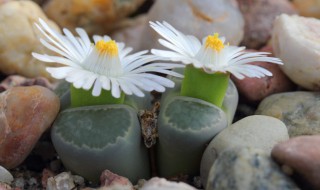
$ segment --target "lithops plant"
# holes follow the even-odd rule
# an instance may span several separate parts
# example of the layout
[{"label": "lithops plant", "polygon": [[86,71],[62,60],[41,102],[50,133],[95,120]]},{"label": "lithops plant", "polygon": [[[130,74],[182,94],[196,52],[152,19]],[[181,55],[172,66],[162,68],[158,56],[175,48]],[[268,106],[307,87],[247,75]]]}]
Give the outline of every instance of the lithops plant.
[{"label": "lithops plant", "polygon": [[261,52],[244,52],[245,47],[232,46],[225,43],[225,38],[219,36],[218,32],[205,37],[202,43],[196,37],[189,35],[185,35],[166,22],[150,22],[151,27],[164,38],[158,41],[169,50],[152,49],[151,52],[155,55],[162,57],[174,62],[180,62],[186,65],[181,85],[179,96],[172,97],[167,96],[160,113],[159,120],[159,139],[158,158],[160,175],[169,176],[181,174],[199,174],[199,167],[202,154],[207,143],[219,132],[227,126],[225,113],[221,109],[227,93],[230,75],[231,74],[240,79],[247,77],[255,77],[272,76],[272,73],[260,66],[247,64],[254,61],[264,61],[279,64],[283,64],[280,60],[276,58],[265,56],[269,53]]},{"label": "lithops plant", "polygon": [[47,48],[62,56],[43,55],[33,52],[34,57],[45,62],[56,62],[63,65],[59,67],[47,67],[47,71],[55,78],[64,79],[71,84],[70,89],[71,107],[62,111],[54,123],[51,135],[53,143],[64,165],[70,170],[92,181],[97,182],[102,171],[108,169],[115,173],[128,177],[134,183],[141,178],[148,178],[150,173],[148,155],[146,149],[141,142],[140,125],[137,116],[137,110],[123,103],[126,95],[133,95],[144,98],[144,91],[156,91],[161,92],[165,91],[165,87],[173,87],[175,83],[166,78],[154,74],[154,72],[181,77],[178,73],[168,70],[177,67],[183,67],[178,64],[155,63],[147,64],[147,63],[158,60],[158,56],[148,55],[146,50],[129,55],[132,49],[127,47],[122,43],[115,42],[107,36],[93,36],[94,42],[93,44],[86,33],[81,27],[76,29],[79,36],[75,37],[69,30],[63,29],[64,35],[59,34],[48,26],[43,20],[39,20],[37,27],[45,37],[40,39],[41,43]]}]

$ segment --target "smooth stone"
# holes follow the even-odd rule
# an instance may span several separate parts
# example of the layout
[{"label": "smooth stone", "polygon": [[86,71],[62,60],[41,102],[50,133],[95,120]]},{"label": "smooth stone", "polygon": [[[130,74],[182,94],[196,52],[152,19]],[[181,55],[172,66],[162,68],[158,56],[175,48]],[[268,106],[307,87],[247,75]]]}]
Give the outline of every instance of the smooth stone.
[{"label": "smooth stone", "polygon": [[291,92],[276,94],[270,96],[264,99],[259,105],[255,113],[261,115],[265,115],[277,118],[283,121],[288,129],[289,135],[291,137],[303,135],[311,135],[320,134],[320,103],[319,101],[320,97],[320,93],[316,92],[311,92],[297,91],[295,92]]},{"label": "smooth stone", "polygon": [[[206,36],[211,35],[216,31],[226,38],[226,41],[233,45],[238,45],[242,39],[243,35],[244,20],[235,0],[201,0],[203,1],[195,0],[174,0],[176,1],[168,0],[159,0],[152,6],[148,13],[148,20],[153,21],[165,21],[185,34],[189,35],[193,35],[200,40]],[[160,36],[150,27],[146,27],[143,36],[143,40],[141,46],[142,49],[163,48],[158,42]]]},{"label": "smooth stone", "polygon": [[62,27],[67,28],[73,31],[76,27],[80,27],[84,28],[89,35],[97,34],[104,35],[111,32],[117,28],[119,21],[123,19],[131,14],[136,11],[145,0],[91,0],[92,1],[84,0],[71,1],[59,0],[51,0],[44,5],[44,10],[48,17],[55,21]]},{"label": "smooth stone", "polygon": [[125,42],[126,46],[131,47],[136,51],[143,50],[139,47],[141,47],[141,43],[144,39],[143,32],[144,31],[146,27],[150,27],[148,25],[147,15],[142,15],[135,18],[126,20],[121,23],[121,29],[120,29],[116,31],[111,35],[112,39],[113,39],[120,42]]},{"label": "smooth stone", "polygon": [[146,182],[144,184],[140,190],[196,190],[195,188],[185,183],[181,182],[177,182],[169,181],[164,178],[152,177],[154,178],[152,178]]},{"label": "smooth stone", "polygon": [[38,39],[42,36],[39,30],[35,27],[34,23],[38,22],[39,18],[43,19],[50,27],[58,31],[59,31],[58,26],[47,18],[40,7],[35,3],[31,1],[10,1],[0,6],[0,72],[7,74],[17,74],[28,77],[37,77],[42,76],[53,80],[45,69],[48,66],[57,65],[54,63],[44,63],[35,59],[31,54],[31,52],[36,52],[42,54],[50,54],[51,51],[43,47],[43,46]]},{"label": "smooth stone", "polygon": [[74,183],[73,178],[70,172],[63,172],[53,177],[50,177],[47,182],[47,190],[61,190],[72,189],[76,188],[75,184]]},{"label": "smooth stone", "polygon": [[221,190],[225,189],[240,190],[274,190],[278,189],[285,190],[297,190],[299,189],[291,179],[283,173],[276,163],[271,159],[269,153],[259,149],[253,148],[248,148],[234,147],[236,148],[229,149],[220,154],[218,158],[210,170],[207,186],[206,184],[206,190]]},{"label": "smooth stone", "polygon": [[4,168],[5,167],[0,166],[0,182],[1,182],[8,184],[12,184],[10,183],[14,180],[12,175],[9,171]]},{"label": "smooth stone", "polygon": [[292,138],[287,141],[280,143],[273,148],[272,152],[272,156],[280,165],[288,167],[292,169],[294,173],[296,173],[310,184],[312,185],[314,189],[320,189],[320,135],[316,135],[312,136],[301,136]]},{"label": "smooth stone", "polygon": [[295,7],[297,10],[299,14],[299,15],[309,17],[313,17],[320,18],[320,0],[293,0],[292,2]]},{"label": "smooth stone", "polygon": [[274,54],[282,60],[284,64],[281,67],[285,74],[294,82],[300,86],[309,90],[320,90],[320,63],[319,59],[320,55],[320,19],[301,17],[296,15],[290,16],[283,14],[275,19],[273,30],[272,38],[272,42]]},{"label": "smooth stone", "polygon": [[279,15],[283,13],[290,14],[297,14],[292,4],[287,0],[253,0],[255,1],[249,0],[237,0],[239,4],[240,11],[241,11],[245,20],[244,35],[243,39],[242,44],[248,48],[253,49],[258,49],[267,44],[267,43],[271,36],[274,19]]},{"label": "smooth stone", "polygon": [[115,174],[108,170],[104,170],[106,171],[103,171],[100,177],[101,188],[100,186],[100,188],[108,190],[132,190],[134,189],[132,184],[129,180],[128,178]]},{"label": "smooth stone", "polygon": [[274,145],[289,138],[287,129],[283,122],[278,119],[272,117],[259,115],[252,115],[254,116],[249,116],[240,120],[228,127],[223,130],[216,136],[213,139],[207,147],[204,153],[201,161],[200,172],[201,179],[204,185],[206,184],[210,168],[220,154],[225,150],[234,147],[253,147],[261,149],[270,154],[272,149]]},{"label": "smooth stone", "polygon": [[[250,64],[261,66],[269,71],[274,75],[270,77],[266,76],[261,78],[251,78],[247,77],[241,80],[236,78],[237,77],[231,76],[231,77],[237,88],[241,97],[245,100],[250,103],[256,103],[260,101],[266,97],[272,94],[290,91],[294,89],[294,85],[288,77],[280,69],[279,65],[265,62],[254,62]],[[266,52],[272,52],[271,46],[266,46],[259,51]],[[250,52],[258,52],[254,50],[250,50]],[[269,55],[272,56],[274,55]]]},{"label": "smooth stone", "polygon": [[46,88],[38,86],[31,86],[29,87],[13,87],[6,91],[0,94],[0,164],[7,169],[13,168],[20,164],[29,154],[42,134],[49,128],[56,117],[60,106],[58,97],[51,91]]}]

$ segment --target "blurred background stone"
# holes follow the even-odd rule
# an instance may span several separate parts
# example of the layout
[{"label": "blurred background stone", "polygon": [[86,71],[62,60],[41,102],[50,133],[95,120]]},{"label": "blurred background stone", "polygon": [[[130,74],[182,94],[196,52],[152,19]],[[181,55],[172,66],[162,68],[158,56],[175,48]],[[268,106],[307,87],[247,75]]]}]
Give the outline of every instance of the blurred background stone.
[{"label": "blurred background stone", "polygon": [[320,0],[293,0],[293,4],[296,8],[298,11],[299,15],[303,16],[312,17],[320,18]]},{"label": "blurred background stone", "polygon": [[239,4],[240,10],[245,18],[244,37],[241,44],[251,49],[258,49],[265,45],[271,37],[272,27],[275,17],[283,13],[290,14],[295,14],[296,12],[294,8],[289,0],[237,0]]},{"label": "blurred background stone", "polygon": [[107,34],[115,30],[120,21],[131,14],[134,13],[145,0],[49,0],[44,6],[44,10],[48,17],[56,22],[62,27],[67,28],[73,31],[76,27],[80,27],[84,28],[89,35],[98,34],[102,35]]},{"label": "blurred background stone", "polygon": [[[236,0],[201,0],[203,1],[195,0],[158,0],[151,8],[147,16],[149,21],[165,21],[183,33],[193,35],[201,40],[206,36],[210,34],[211,36],[215,31],[226,37],[226,41],[233,45],[239,44],[243,36],[244,21],[241,13],[239,10]],[[142,49],[148,49],[161,47],[157,40],[160,36],[147,25],[143,34],[143,38],[141,46]]]},{"label": "blurred background stone", "polygon": [[45,67],[55,65],[54,63],[44,64],[43,62],[39,61],[32,57],[31,52],[43,53],[43,54],[51,52],[43,47],[39,41],[40,33],[34,24],[40,18],[47,22],[51,27],[59,31],[59,27],[51,21],[47,19],[42,10],[37,4],[31,1],[10,1],[1,5],[0,6],[0,72],[7,74],[19,74],[28,77],[36,77],[43,76],[52,79],[45,70]]}]

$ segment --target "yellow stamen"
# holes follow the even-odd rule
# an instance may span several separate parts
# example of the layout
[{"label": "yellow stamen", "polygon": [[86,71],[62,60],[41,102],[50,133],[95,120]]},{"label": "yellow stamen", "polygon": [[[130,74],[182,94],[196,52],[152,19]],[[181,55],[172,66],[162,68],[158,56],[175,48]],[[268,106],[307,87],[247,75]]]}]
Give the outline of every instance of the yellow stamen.
[{"label": "yellow stamen", "polygon": [[205,42],[205,46],[206,48],[210,48],[219,52],[220,51],[224,48],[224,44],[223,44],[222,40],[219,39],[219,35],[218,33],[214,33],[214,35],[209,35],[206,40]]},{"label": "yellow stamen", "polygon": [[102,54],[107,54],[111,56],[117,56],[118,54],[118,48],[116,42],[113,40],[107,41],[107,42],[103,40],[99,40],[96,44],[95,46],[101,55]]}]

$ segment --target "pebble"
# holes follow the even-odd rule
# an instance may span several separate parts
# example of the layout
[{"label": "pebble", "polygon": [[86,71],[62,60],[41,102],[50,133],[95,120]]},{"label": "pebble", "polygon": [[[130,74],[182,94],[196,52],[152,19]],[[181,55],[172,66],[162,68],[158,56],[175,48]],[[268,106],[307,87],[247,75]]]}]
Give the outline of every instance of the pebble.
[{"label": "pebble", "polygon": [[41,183],[43,188],[46,189],[47,185],[47,182],[49,178],[54,177],[54,175],[53,171],[50,170],[45,168],[46,169],[43,169],[41,177]]},{"label": "pebble", "polygon": [[73,180],[72,176],[70,172],[63,172],[53,177],[50,177],[47,182],[47,190],[63,190],[70,189],[70,190],[75,188],[76,187]]},{"label": "pebble", "polygon": [[295,15],[291,16],[283,14],[275,19],[272,37],[272,42],[273,48],[275,55],[281,59],[285,63],[281,67],[285,74],[294,82],[300,86],[309,90],[320,90],[320,63],[319,59],[320,55],[320,20],[313,18],[308,18]]},{"label": "pebble", "polygon": [[274,190],[278,189],[285,190],[297,190],[299,189],[293,181],[281,171],[277,164],[271,159],[269,153],[259,149],[253,148],[246,148],[234,147],[236,148],[229,149],[220,154],[218,158],[212,167],[210,171],[208,182],[206,186],[206,190],[221,190],[225,189],[240,190]]},{"label": "pebble", "polygon": [[261,149],[268,153],[270,153],[274,145],[289,138],[287,129],[283,122],[279,120],[272,117],[259,115],[252,115],[254,116],[249,116],[240,120],[228,127],[223,130],[216,136],[213,139],[207,147],[202,157],[200,169],[200,174],[203,184],[206,184],[208,176],[209,170],[219,155],[221,153],[225,150],[234,147],[253,147]]},{"label": "pebble", "polygon": [[54,93],[46,88],[38,86],[31,86],[29,87],[13,87],[6,91],[0,94],[0,164],[7,169],[13,168],[20,164],[29,154],[45,130],[46,131],[51,125],[51,124],[57,115],[59,110],[59,99]]},{"label": "pebble", "polygon": [[283,121],[288,129],[289,136],[291,137],[303,135],[311,135],[320,134],[320,103],[319,101],[320,97],[320,93],[316,92],[311,92],[297,91],[295,92],[291,92],[275,94],[268,97],[261,102],[258,107],[255,113],[256,114],[271,116],[279,119]]},{"label": "pebble", "polygon": [[312,185],[314,189],[320,189],[320,180],[319,182],[320,176],[320,135],[315,135],[313,136],[301,136],[289,139],[288,141],[280,143],[273,148],[272,152],[272,156],[280,165],[288,167],[294,170],[292,171],[298,174],[305,180]]},{"label": "pebble", "polygon": [[[259,102],[266,97],[272,94],[289,91],[294,89],[294,85],[288,77],[283,73],[278,65],[265,62],[253,62],[251,64],[260,66],[270,71],[274,75],[270,77],[266,76],[261,78],[250,78],[248,77],[241,80],[236,78],[237,77],[232,76],[232,79],[235,84],[236,85],[240,95],[243,99],[250,103],[255,103]],[[266,52],[271,52],[272,50],[271,46],[266,46],[259,51]],[[250,50],[250,52],[258,52],[254,50]],[[274,55],[269,55],[272,56]]]},{"label": "pebble", "polygon": [[152,178],[146,182],[144,184],[140,190],[196,190],[195,188],[185,183],[181,182],[177,182],[169,181],[164,178],[152,177],[154,178]]},{"label": "pebble", "polygon": [[13,182],[13,177],[11,173],[3,167],[1,165],[0,168],[0,182],[7,183],[7,184],[11,184],[12,180]]},{"label": "pebble", "polygon": [[113,39],[120,42],[125,42],[126,46],[131,47],[136,51],[142,50],[141,47],[141,43],[144,39],[143,32],[144,31],[146,27],[150,27],[148,25],[147,15],[143,15],[133,19],[129,19],[124,22],[122,28],[111,35]]},{"label": "pebble", "polygon": [[36,52],[42,54],[44,54],[51,52],[42,46],[39,40],[40,33],[34,24],[40,17],[53,28],[59,31],[59,29],[55,23],[47,19],[42,10],[37,4],[31,1],[11,1],[0,5],[0,64],[0,72],[7,74],[17,74],[28,77],[37,77],[42,76],[53,80],[45,69],[48,66],[57,65],[53,63],[46,64],[33,58],[30,52]]},{"label": "pebble", "polygon": [[263,46],[266,45],[271,36],[272,28],[273,23],[275,18],[282,13],[290,14],[295,14],[296,12],[292,4],[287,0],[244,0],[237,0],[239,4],[240,11],[242,12],[245,22],[244,32],[245,32],[242,44],[248,48],[255,49],[259,49]]},{"label": "pebble", "polygon": [[106,171],[103,171],[100,177],[101,189],[111,190],[132,190],[134,189],[132,184],[129,180],[128,178],[117,175],[108,170],[104,170]]},{"label": "pebble", "polygon": [[[171,24],[171,25],[185,34],[195,35],[199,40],[208,35],[212,35],[215,31],[226,37],[226,41],[233,45],[238,45],[242,39],[243,35],[244,20],[235,0],[201,0],[203,1],[195,0],[174,0],[176,1],[168,0],[158,0],[151,8],[147,15],[149,21],[166,21]],[[158,42],[159,36],[150,27],[146,27],[145,31],[143,34],[143,40],[141,45],[142,49],[163,48]]]},{"label": "pebble", "polygon": [[44,5],[44,10],[48,17],[55,21],[62,27],[68,28],[73,31],[76,27],[80,27],[84,28],[89,35],[97,34],[104,35],[116,29],[119,22],[120,21],[127,16],[136,11],[145,0],[112,0],[94,0],[90,1],[86,0],[69,1],[61,0],[51,0]]},{"label": "pebble", "polygon": [[298,11],[299,15],[310,17],[313,17],[320,18],[320,0],[293,0],[292,2],[294,6],[295,6]]}]

